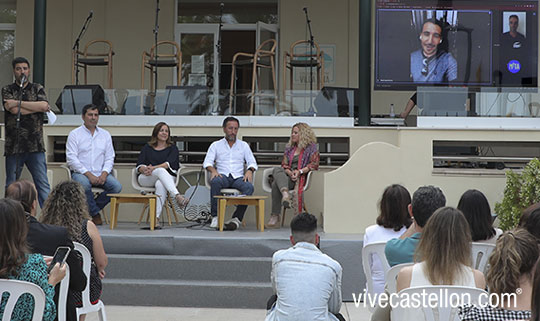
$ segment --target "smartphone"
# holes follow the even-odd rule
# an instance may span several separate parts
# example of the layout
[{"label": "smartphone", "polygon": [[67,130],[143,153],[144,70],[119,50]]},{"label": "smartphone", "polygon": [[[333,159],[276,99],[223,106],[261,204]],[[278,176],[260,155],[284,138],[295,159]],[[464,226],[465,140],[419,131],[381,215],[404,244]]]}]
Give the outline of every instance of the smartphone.
[{"label": "smartphone", "polygon": [[61,267],[65,262],[71,250],[70,248],[65,246],[62,246],[57,248],[52,260],[47,270],[48,274],[52,270],[56,263],[60,263]]}]

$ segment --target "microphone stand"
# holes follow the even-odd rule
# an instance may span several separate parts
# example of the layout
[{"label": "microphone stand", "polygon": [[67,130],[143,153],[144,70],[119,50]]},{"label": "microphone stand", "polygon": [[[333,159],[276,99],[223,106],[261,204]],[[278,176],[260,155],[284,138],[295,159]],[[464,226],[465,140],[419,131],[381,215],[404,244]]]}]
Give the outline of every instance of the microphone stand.
[{"label": "microphone stand", "polygon": [[23,88],[25,80],[26,77],[21,77],[20,83],[19,98],[18,105],[18,109],[16,121],[16,137],[15,144],[16,166],[16,171],[15,175],[16,179],[14,180],[19,180],[21,169],[20,171],[21,166],[19,161],[20,155],[18,148],[19,146],[20,125],[21,111],[21,107],[23,95]]},{"label": "microphone stand", "polygon": [[87,18],[83,25],[77,38],[72,49],[73,50],[75,51],[75,66],[76,70],[75,74],[76,78],[76,85],[79,85],[79,52],[80,40],[87,29],[92,18],[93,12],[90,12],[90,13]]},{"label": "microphone stand", "polygon": [[156,101],[158,81],[158,44],[159,22],[159,13],[160,9],[159,4],[159,0],[156,0],[155,24],[153,31],[154,35],[154,60],[155,64],[154,79],[154,89],[153,93],[149,93],[152,99],[151,108],[153,114],[156,109]]},{"label": "microphone stand", "polygon": [[[309,33],[310,55],[309,60],[310,58],[310,64],[309,62],[310,70],[310,111],[314,112],[313,107],[312,95],[313,87],[313,61],[314,37],[312,33],[311,24],[311,20],[309,19],[307,7],[304,7],[303,10],[305,12],[306,22],[308,29]],[[314,67],[317,67],[316,63]]]},{"label": "microphone stand", "polygon": [[[218,33],[218,38],[216,46],[217,49],[216,66],[217,64],[218,78],[217,80],[213,82],[214,86],[218,85],[217,92],[216,102],[215,106],[218,107],[217,110],[219,113],[220,99],[219,100],[220,95],[219,90],[220,90],[219,86],[221,78],[221,71],[222,49],[222,42],[221,44],[222,36],[222,26],[223,28],[222,18],[223,16],[224,2],[220,3],[220,15]],[[231,112],[230,110],[229,113]]]}]

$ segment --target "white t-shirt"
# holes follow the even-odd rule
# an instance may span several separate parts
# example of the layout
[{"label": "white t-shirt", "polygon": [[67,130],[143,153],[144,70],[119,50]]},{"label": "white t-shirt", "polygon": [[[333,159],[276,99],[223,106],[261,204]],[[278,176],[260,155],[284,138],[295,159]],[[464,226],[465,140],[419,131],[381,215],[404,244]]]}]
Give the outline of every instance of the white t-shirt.
[{"label": "white t-shirt", "polygon": [[[404,226],[399,231],[395,231],[390,228],[385,228],[379,225],[372,225],[367,227],[364,235],[364,240],[363,245],[364,247],[368,244],[376,242],[385,242],[391,239],[398,238],[408,229]],[[385,277],[383,268],[378,256],[372,254],[370,261],[373,283],[373,287],[374,293],[384,293]]]}]

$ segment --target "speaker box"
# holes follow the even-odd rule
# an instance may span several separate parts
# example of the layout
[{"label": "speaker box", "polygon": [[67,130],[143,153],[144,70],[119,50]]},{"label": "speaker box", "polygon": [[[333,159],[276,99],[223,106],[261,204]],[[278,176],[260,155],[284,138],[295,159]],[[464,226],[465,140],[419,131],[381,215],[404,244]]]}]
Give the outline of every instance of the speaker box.
[{"label": "speaker box", "polygon": [[83,107],[88,104],[93,104],[98,107],[100,114],[104,114],[108,112],[105,100],[105,95],[104,91],[100,85],[66,85],[63,89],[56,102],[57,106],[63,114],[81,114]]}]

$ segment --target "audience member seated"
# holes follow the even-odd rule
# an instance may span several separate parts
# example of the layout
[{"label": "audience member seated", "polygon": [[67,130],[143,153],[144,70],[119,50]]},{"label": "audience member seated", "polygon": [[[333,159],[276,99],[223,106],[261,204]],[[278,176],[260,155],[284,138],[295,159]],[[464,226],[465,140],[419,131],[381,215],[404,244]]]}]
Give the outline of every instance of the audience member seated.
[{"label": "audience member seated", "polygon": [[430,217],[437,209],[444,207],[446,203],[446,199],[443,193],[438,187],[432,186],[422,186],[413,195],[412,202],[408,207],[408,211],[413,221],[407,230],[397,239],[392,239],[388,241],[385,250],[386,257],[390,266],[405,263],[409,263],[413,262],[415,249],[420,239],[423,228]]},{"label": "audience member seated", "polygon": [[268,303],[268,312],[265,321],[311,321],[315,320],[326,321],[345,320],[339,312],[341,307],[341,288],[342,268],[339,263],[320,251],[318,247],[320,239],[316,231],[317,227],[317,218],[309,213],[302,213],[294,217],[291,222],[291,233],[290,240],[293,246],[288,249],[280,250],[274,253],[272,260],[271,280],[274,293]]},{"label": "audience member seated", "polygon": [[[295,209],[295,214],[302,211],[303,207],[303,190],[306,183],[307,174],[311,171],[318,170],[320,157],[317,146],[317,139],[311,127],[305,123],[297,123],[292,127],[290,140],[286,147],[282,161],[281,167],[275,167],[273,171],[271,216],[266,226],[269,228],[280,228],[280,221],[281,207],[290,208]],[[294,195],[289,195],[290,189],[294,189]]]},{"label": "audience member seated", "polygon": [[526,209],[523,213],[518,226],[524,228],[535,237],[540,244],[540,207],[533,205],[535,207],[530,207],[531,210]]},{"label": "audience member seated", "polygon": [[[253,173],[258,169],[257,164],[249,145],[244,141],[237,139],[237,135],[239,127],[239,120],[230,116],[225,118],[222,125],[225,136],[224,138],[214,142],[210,145],[203,163],[203,167],[210,172],[211,204],[211,211],[212,221],[210,227],[218,229],[217,210],[217,200],[214,196],[220,195],[221,189],[229,188],[238,189],[242,195],[252,195],[254,190],[253,183]],[[225,223],[225,230],[235,230],[239,228],[248,205],[238,205],[231,219]]]},{"label": "audience member seated", "polygon": [[[397,292],[410,287],[436,285],[458,285],[485,289],[485,280],[482,272],[471,268],[471,235],[469,231],[467,221],[460,211],[451,207],[445,207],[439,209],[430,217],[423,230],[415,255],[417,263],[412,266],[404,267],[399,273],[397,279]],[[404,309],[405,320],[425,320],[422,309]]]},{"label": "audience member seated", "polygon": [[[39,286],[44,291],[46,300],[43,321],[51,321],[55,320],[56,314],[56,308],[53,298],[55,292],[53,287],[63,279],[66,273],[66,268],[64,264],[61,268],[59,262],[55,265],[49,274],[47,274],[47,266],[41,254],[31,254],[26,240],[27,236],[28,228],[23,208],[19,202],[11,199],[0,199],[0,278],[17,280],[30,282]],[[34,298],[29,294],[24,294],[17,302],[10,320],[16,320],[20,321],[31,320],[34,309]],[[3,293],[0,308],[0,319],[2,319],[7,301],[8,293]]]},{"label": "audience member seated", "polygon": [[160,122],[153,128],[151,139],[142,149],[137,161],[138,181],[141,186],[155,187],[155,194],[159,196],[159,200],[156,206],[156,215],[159,220],[163,207],[166,203],[168,192],[173,198],[173,204],[175,207],[175,211],[179,212],[186,201],[177,188],[175,178],[178,174],[180,166],[179,159],[179,152],[175,144],[171,142],[169,126],[165,122]]},{"label": "audience member seated", "polygon": [[540,264],[536,264],[536,268],[534,274],[534,279],[532,292],[531,307],[531,317],[530,321],[540,321]]},{"label": "audience member seated", "polygon": [[[99,300],[101,293],[102,286],[101,281],[105,276],[105,269],[108,261],[99,232],[95,224],[90,219],[84,190],[82,185],[73,180],[59,183],[51,192],[43,207],[41,219],[43,223],[56,225],[66,227],[72,240],[80,243],[87,247],[91,254],[93,259],[90,275],[90,301],[94,304]],[[81,291],[74,293],[76,305],[81,306],[82,302]]]},{"label": "audience member seated", "polygon": [[[61,246],[65,246],[69,247],[73,250],[73,243],[68,234],[67,229],[63,227],[39,223],[35,217],[38,203],[37,198],[37,192],[33,183],[27,180],[19,180],[9,185],[6,190],[6,197],[20,202],[24,209],[28,228],[28,232],[26,240],[32,253],[37,253],[48,256],[53,256],[57,248]],[[81,262],[75,252],[71,251],[68,256],[66,262],[69,266],[70,276],[69,289],[66,306],[66,320],[71,321],[77,321],[76,310],[73,293],[83,291],[86,285],[86,277],[82,270]],[[58,308],[59,297],[59,284],[55,289],[54,302]]]},{"label": "audience member seated", "polygon": [[[394,184],[386,188],[383,193],[382,198],[379,203],[380,213],[376,220],[377,224],[369,226],[366,230],[364,235],[363,246],[376,242],[385,242],[391,239],[400,237],[406,230],[410,226],[411,222],[408,212],[408,207],[411,202],[411,198],[409,193],[406,188],[398,184]],[[385,279],[384,271],[378,256],[373,254],[370,261],[373,283],[374,293],[381,293],[384,291]]]},{"label": "audience member seated", "polygon": [[531,316],[531,306],[533,271],[540,253],[535,238],[524,229],[515,229],[517,230],[504,232],[496,242],[496,246],[489,259],[490,267],[486,276],[487,283],[490,293],[497,295],[498,299],[493,301],[500,301],[499,306],[494,307],[490,306],[484,307],[465,305],[460,308],[459,315],[463,321],[520,320],[528,320]]},{"label": "audience member seated", "polygon": [[466,191],[461,197],[457,207],[465,216],[468,222],[473,242],[489,243],[494,244],[499,236],[502,234],[502,230],[497,228],[493,228],[493,218],[491,214],[491,210],[487,199],[483,193],[474,189]]}]

